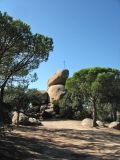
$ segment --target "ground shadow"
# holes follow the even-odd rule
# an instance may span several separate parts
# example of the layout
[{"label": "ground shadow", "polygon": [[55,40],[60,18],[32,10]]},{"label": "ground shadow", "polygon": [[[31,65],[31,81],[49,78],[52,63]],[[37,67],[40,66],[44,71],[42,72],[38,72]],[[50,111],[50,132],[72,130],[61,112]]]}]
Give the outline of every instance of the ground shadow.
[{"label": "ground shadow", "polygon": [[[40,139],[33,136],[28,138],[27,136],[22,135],[18,133],[13,133],[12,135],[8,135],[6,139],[0,140],[0,160],[32,160],[36,159],[41,160],[76,160],[80,159],[81,160],[92,160],[97,159],[95,160],[105,159],[103,160],[111,159],[115,160],[120,159],[120,134],[108,133],[98,130],[84,130],[78,131],[80,130],[66,129],[50,129],[39,127],[40,128],[34,127],[19,127],[18,131],[28,134],[32,132],[33,134],[38,136],[42,136],[43,139]],[[59,141],[53,141],[55,140],[53,139],[58,137],[65,138],[69,140],[69,143],[65,143],[59,144]],[[106,149],[110,152],[106,154],[102,153],[97,155],[92,154],[95,149],[100,150],[98,151]],[[84,146],[72,144],[72,143],[75,140],[81,141],[80,142],[84,141],[88,142]],[[116,152],[111,152],[112,149],[113,151],[113,147]],[[114,145],[105,145],[108,144],[111,143]],[[88,153],[87,150],[91,150]]]}]

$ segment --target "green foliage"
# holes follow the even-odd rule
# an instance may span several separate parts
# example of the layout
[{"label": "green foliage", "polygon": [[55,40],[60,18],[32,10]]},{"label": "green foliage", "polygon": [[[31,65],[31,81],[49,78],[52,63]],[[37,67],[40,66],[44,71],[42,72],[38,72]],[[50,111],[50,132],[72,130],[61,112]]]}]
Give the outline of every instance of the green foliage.
[{"label": "green foliage", "polygon": [[59,101],[55,100],[51,103],[53,103],[53,108],[55,113],[58,114],[60,113]]},{"label": "green foliage", "polygon": [[105,122],[105,121],[109,122],[107,121],[114,121],[113,116],[113,112],[111,104],[105,104],[107,103],[103,104],[99,104],[99,107],[97,109],[97,115],[98,119]]},{"label": "green foliage", "polygon": [[[93,123],[94,127],[96,122],[97,116],[97,110],[100,111],[99,107],[104,103],[117,104],[119,104],[120,102],[120,71],[116,69],[108,68],[94,67],[96,68],[91,68],[83,69],[75,73],[72,77],[67,80],[66,85],[66,89],[74,94],[77,93],[78,95],[84,102],[83,101],[84,106],[88,105],[88,109],[90,105],[93,109],[93,117],[94,125]],[[72,105],[77,102],[76,101],[72,103]],[[78,103],[79,105],[79,102]],[[118,107],[117,108],[118,110]]]},{"label": "green foliage", "polygon": [[18,112],[26,112],[26,111],[29,107],[29,99],[26,92],[26,89],[20,86],[19,86],[15,88],[14,89],[11,97],[11,93],[10,96],[7,100],[6,98],[6,102],[8,99],[9,101],[8,100],[9,104],[13,107],[13,110],[16,110]]},{"label": "green foliage", "polygon": [[59,102],[60,109],[60,113],[61,117],[66,118],[70,118],[70,120],[73,116],[72,107],[72,103],[70,95],[70,93],[67,93]]},{"label": "green foliage", "polygon": [[1,13],[0,11],[0,78],[1,98],[1,102],[3,99],[4,93],[4,89],[8,83],[9,84],[12,81],[19,82],[28,76],[34,69],[38,68],[39,64],[44,61],[47,61],[49,56],[49,52],[53,50],[53,42],[51,38],[43,36],[44,35],[38,34],[32,34],[30,27],[30,26],[20,20],[16,20],[10,16],[6,13]]},{"label": "green foliage", "polygon": [[68,91],[64,97],[59,101],[60,113],[63,118],[76,119],[81,119],[83,111],[83,108],[81,99],[75,92],[75,94]]},{"label": "green foliage", "polygon": [[27,86],[16,86],[18,87],[11,88],[11,87],[6,89],[5,96],[5,102],[6,102],[12,105],[13,107],[12,111],[13,110],[21,111],[27,114],[28,112],[30,113],[34,112],[35,114],[40,112],[40,108],[42,104],[43,96],[45,96],[45,95],[36,89],[28,89]]},{"label": "green foliage", "polygon": [[33,107],[38,106],[40,107],[42,103],[42,97],[41,92],[36,89],[29,89],[27,92],[27,94],[29,98],[30,102],[31,102]]}]

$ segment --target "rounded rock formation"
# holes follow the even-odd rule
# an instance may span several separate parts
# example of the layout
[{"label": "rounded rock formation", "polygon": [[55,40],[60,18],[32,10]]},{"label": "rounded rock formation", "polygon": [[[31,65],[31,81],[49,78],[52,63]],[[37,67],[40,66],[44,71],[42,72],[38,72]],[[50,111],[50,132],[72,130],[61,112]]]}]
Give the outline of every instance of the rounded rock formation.
[{"label": "rounded rock formation", "polygon": [[48,89],[47,91],[50,99],[50,103],[54,102],[52,101],[56,101],[60,100],[61,97],[66,93],[65,86],[64,86],[67,79],[69,75],[69,71],[66,69],[62,69],[64,70],[60,70],[55,73],[50,79],[49,77],[48,84]]},{"label": "rounded rock formation", "polygon": [[86,118],[81,121],[81,125],[85,127],[93,127],[93,120],[89,118]]},{"label": "rounded rock formation", "polygon": [[62,69],[64,70],[60,70],[55,73],[50,79],[49,77],[48,83],[48,87],[51,87],[49,86],[60,84],[65,85],[65,83],[69,75],[69,71],[66,69]]},{"label": "rounded rock formation", "polygon": [[66,86],[64,86],[69,75],[69,71],[67,69],[63,69],[58,71],[53,75],[53,76],[49,78],[47,85],[48,85],[47,94],[48,92],[48,103],[46,103],[47,105],[46,107],[45,104],[42,105],[41,110],[43,119],[48,118],[54,117],[52,116],[55,115],[54,108],[54,101],[58,101],[60,100],[62,96],[64,96],[66,92],[65,87]]},{"label": "rounded rock formation", "polygon": [[49,87],[48,92],[48,93],[50,97],[50,102],[56,101],[60,99],[66,92],[64,85],[58,84],[60,85],[54,85]]},{"label": "rounded rock formation", "polygon": [[108,127],[111,128],[112,128],[120,130],[120,122],[118,122],[114,121],[116,122],[111,122]]},{"label": "rounded rock formation", "polygon": [[[19,123],[24,123],[28,122],[28,117],[24,114],[23,113],[19,113]],[[18,113],[15,111],[14,113],[13,111],[12,124],[15,124],[13,125],[17,124]]]}]

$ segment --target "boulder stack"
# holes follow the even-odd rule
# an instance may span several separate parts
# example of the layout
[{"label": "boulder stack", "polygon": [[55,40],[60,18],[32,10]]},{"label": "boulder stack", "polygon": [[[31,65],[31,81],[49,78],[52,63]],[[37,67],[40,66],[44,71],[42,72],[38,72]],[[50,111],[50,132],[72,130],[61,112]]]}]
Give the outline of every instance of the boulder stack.
[{"label": "boulder stack", "polygon": [[69,75],[69,71],[66,69],[62,69],[64,70],[60,70],[55,73],[50,79],[49,77],[48,84],[48,89],[47,91],[50,98],[50,103],[53,103],[51,102],[56,101],[60,99],[66,92],[65,87],[65,83]]},{"label": "boulder stack", "polygon": [[66,69],[62,69],[64,70],[60,70],[56,72],[53,76],[49,78],[48,83],[47,82],[48,87],[47,91],[49,99],[47,106],[45,105],[44,104],[41,108],[42,116],[44,119],[49,118],[51,118],[55,116],[54,107],[53,102],[56,101],[60,100],[62,96],[66,93],[65,86],[66,81],[69,75],[69,71]]}]

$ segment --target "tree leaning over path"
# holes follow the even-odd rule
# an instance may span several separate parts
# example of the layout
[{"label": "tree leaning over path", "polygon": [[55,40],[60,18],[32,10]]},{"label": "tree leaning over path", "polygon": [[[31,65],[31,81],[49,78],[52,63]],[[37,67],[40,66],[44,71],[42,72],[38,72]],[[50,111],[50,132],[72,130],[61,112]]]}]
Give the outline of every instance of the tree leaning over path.
[{"label": "tree leaning over path", "polygon": [[[95,67],[96,68],[92,68],[82,69],[74,74],[73,77],[69,78],[66,83],[66,87],[69,92],[69,90],[71,91],[79,93],[79,94],[83,99],[86,103],[86,100],[88,104],[92,106],[93,110],[93,127],[97,126],[96,125],[97,115],[97,107],[99,107],[99,104],[103,102],[106,103],[111,103],[115,105],[116,106],[116,110],[118,113],[119,116],[119,111],[120,105],[119,107],[120,101],[119,102],[120,96],[120,71],[116,69],[109,68],[105,68]],[[120,117],[116,118],[119,119],[119,118]]]},{"label": "tree leaning over path", "polygon": [[50,51],[54,50],[53,49],[53,42],[51,38],[43,36],[44,35],[38,34],[32,34],[30,27],[30,26],[20,20],[16,20],[10,16],[6,13],[1,13],[0,11],[0,99],[2,103],[4,96],[4,92],[6,85],[10,83],[12,81],[19,81],[25,77],[27,77],[34,69],[38,68],[39,64],[44,61],[47,61],[49,56]]}]

